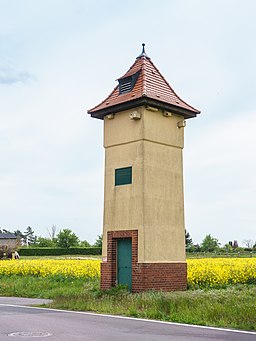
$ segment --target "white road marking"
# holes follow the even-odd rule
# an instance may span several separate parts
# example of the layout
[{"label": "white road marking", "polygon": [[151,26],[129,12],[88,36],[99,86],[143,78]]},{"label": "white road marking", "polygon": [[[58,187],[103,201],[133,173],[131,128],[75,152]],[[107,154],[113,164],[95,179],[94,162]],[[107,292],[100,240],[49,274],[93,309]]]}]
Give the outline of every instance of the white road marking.
[{"label": "white road marking", "polygon": [[47,310],[60,313],[60,312],[65,313],[79,314],[92,316],[103,317],[119,319],[125,319],[129,320],[147,322],[154,323],[171,325],[188,327],[206,329],[220,331],[228,332],[245,334],[256,335],[256,332],[239,330],[214,327],[196,325],[180,323],[164,321],[139,318],[130,317],[122,316],[118,316],[106,314],[95,313],[79,311],[60,310],[60,309],[45,308],[39,307],[25,306],[10,304],[1,304],[0,302],[0,306],[16,307],[21,308],[32,309],[43,310]]},{"label": "white road marking", "polygon": [[52,336],[52,334],[47,332],[14,332],[7,335],[10,337],[29,337],[33,338],[38,337],[47,337]]}]

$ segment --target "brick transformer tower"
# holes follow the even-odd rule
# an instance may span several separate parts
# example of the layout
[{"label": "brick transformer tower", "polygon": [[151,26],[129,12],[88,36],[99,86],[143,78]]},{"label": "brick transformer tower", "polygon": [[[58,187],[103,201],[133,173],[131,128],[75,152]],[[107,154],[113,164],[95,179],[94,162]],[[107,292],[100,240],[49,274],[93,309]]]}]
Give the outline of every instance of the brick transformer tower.
[{"label": "brick transformer tower", "polygon": [[118,84],[108,97],[98,105],[88,111],[91,117],[104,120],[105,176],[104,204],[103,243],[101,271],[101,289],[108,289],[118,284],[123,284],[128,286],[130,290],[137,292],[154,289],[167,291],[176,290],[185,290],[187,286],[187,268],[185,252],[183,173],[182,151],[184,144],[184,134],[185,120],[197,116],[200,112],[185,102],[177,95],[158,70],[147,55],[143,44],[142,52],[136,59],[134,63],[124,75],[118,79]]}]

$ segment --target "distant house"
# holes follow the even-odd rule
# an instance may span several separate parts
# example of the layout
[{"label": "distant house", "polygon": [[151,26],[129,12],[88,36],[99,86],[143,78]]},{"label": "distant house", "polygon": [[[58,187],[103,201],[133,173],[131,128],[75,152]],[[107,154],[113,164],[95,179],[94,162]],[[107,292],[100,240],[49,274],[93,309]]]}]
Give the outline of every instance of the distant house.
[{"label": "distant house", "polygon": [[20,238],[15,235],[11,233],[0,233],[0,248],[6,248],[6,246],[9,250],[12,249],[16,249],[19,244],[20,244]]}]

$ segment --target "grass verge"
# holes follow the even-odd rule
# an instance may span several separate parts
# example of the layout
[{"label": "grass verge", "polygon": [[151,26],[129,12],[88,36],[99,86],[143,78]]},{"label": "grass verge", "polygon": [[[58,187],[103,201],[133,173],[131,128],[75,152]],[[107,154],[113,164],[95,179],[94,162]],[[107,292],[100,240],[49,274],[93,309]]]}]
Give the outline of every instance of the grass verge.
[{"label": "grass verge", "polygon": [[211,326],[229,328],[234,328],[246,330],[256,330],[256,285],[240,285],[230,286],[224,289],[205,289],[189,290],[185,292],[173,292],[169,293],[157,292],[149,292],[137,294],[131,294],[124,287],[117,288],[104,292],[99,289],[99,279],[75,279],[59,277],[38,277],[26,276],[24,277],[12,275],[12,276],[0,276],[0,296],[7,296],[31,297],[44,298],[50,298],[54,300],[52,304],[47,305],[52,308],[85,311],[113,314],[168,321]]},{"label": "grass verge", "polygon": [[100,260],[102,257],[98,255],[77,255],[73,254],[75,255],[70,255],[52,256],[21,256],[20,259],[25,260],[31,260],[38,259],[43,260],[52,259],[56,260],[69,259],[85,259]]}]

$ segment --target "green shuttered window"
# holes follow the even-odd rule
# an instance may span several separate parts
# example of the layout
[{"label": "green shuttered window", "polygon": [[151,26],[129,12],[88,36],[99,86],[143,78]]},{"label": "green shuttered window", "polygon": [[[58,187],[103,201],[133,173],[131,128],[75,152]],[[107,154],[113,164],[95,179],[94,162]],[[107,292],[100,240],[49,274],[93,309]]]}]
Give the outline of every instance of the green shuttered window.
[{"label": "green shuttered window", "polygon": [[127,167],[123,168],[115,169],[115,186],[130,184],[132,184],[132,167]]}]

